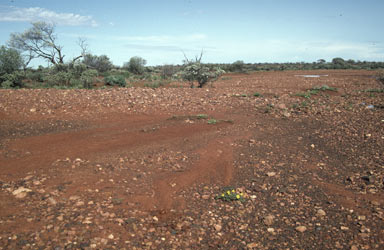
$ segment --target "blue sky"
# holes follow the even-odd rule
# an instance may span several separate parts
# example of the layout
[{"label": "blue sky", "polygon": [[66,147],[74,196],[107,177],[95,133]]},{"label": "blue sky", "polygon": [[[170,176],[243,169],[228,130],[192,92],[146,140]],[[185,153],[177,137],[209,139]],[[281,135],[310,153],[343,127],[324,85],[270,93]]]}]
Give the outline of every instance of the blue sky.
[{"label": "blue sky", "polygon": [[78,55],[80,50],[76,44],[78,37],[86,38],[91,52],[96,55],[107,54],[115,65],[121,65],[133,56],[140,56],[148,61],[148,65],[181,64],[183,59],[183,52],[189,57],[193,57],[204,50],[203,62],[216,63],[231,63],[239,59],[249,63],[266,62],[312,62],[322,58],[328,61],[335,57],[365,61],[384,61],[384,19],[382,15],[384,8],[384,0],[239,0],[235,1],[225,0],[111,0],[107,1],[69,0],[64,1],[50,0],[45,1],[13,0],[0,0],[0,45],[5,45],[11,32],[22,32],[31,26],[31,22],[40,20],[55,23],[58,42],[62,46],[67,60]]}]

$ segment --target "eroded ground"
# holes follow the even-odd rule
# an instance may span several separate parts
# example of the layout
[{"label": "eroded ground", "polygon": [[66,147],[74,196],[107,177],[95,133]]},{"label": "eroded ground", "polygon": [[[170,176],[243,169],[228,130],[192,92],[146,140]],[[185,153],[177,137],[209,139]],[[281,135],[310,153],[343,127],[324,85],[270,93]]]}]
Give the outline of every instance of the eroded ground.
[{"label": "eroded ground", "polygon": [[[87,90],[0,90],[0,249],[251,249],[382,249],[384,245],[384,132],[384,100],[383,85],[377,82],[370,71],[315,71],[311,72],[266,72],[225,76],[205,89],[189,89],[185,83],[181,88],[138,88]],[[227,186],[243,196],[242,201],[225,201],[214,198],[221,195]],[[337,89],[324,89],[311,92],[307,90],[326,85]],[[316,78],[299,76],[305,74],[329,75]]]}]

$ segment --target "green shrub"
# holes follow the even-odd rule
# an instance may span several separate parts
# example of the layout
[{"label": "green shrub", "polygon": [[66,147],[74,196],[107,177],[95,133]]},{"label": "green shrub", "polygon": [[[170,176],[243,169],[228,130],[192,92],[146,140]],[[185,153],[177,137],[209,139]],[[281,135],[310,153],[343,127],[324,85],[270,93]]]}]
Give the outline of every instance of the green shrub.
[{"label": "green shrub", "polygon": [[6,74],[10,74],[22,68],[23,64],[23,60],[20,54],[17,50],[5,47],[6,46],[1,46],[0,49],[0,75]]},{"label": "green shrub", "polygon": [[194,62],[196,63],[190,63],[186,66],[181,74],[183,79],[190,82],[192,89],[194,86],[194,81],[198,82],[198,88],[202,88],[204,85],[210,81],[212,81],[216,80],[219,76],[226,72],[219,68],[215,68],[211,69],[207,66],[204,65],[199,62]]},{"label": "green shrub", "polygon": [[15,72],[8,74],[7,73],[0,76],[0,86],[3,88],[19,88],[24,86],[22,81],[24,78],[23,74],[21,72],[15,71]]},{"label": "green shrub", "polygon": [[44,73],[40,71],[36,71],[28,70],[25,75],[26,75],[26,79],[30,79],[31,81],[38,82],[43,82],[44,74]]},{"label": "green shrub", "polygon": [[124,87],[126,86],[126,82],[125,77],[124,77],[120,75],[111,75],[104,78],[104,82],[108,85],[113,86],[119,86]]},{"label": "green shrub", "polygon": [[71,79],[74,78],[73,74],[69,72],[59,72],[52,74],[52,73],[47,75],[43,77],[44,82],[49,86],[53,86],[70,87],[71,85]]},{"label": "green shrub", "polygon": [[98,74],[97,70],[90,69],[85,71],[81,74],[80,81],[81,82],[83,87],[86,88],[92,88],[92,84],[94,80],[94,78],[98,76]]},{"label": "green shrub", "polygon": [[132,73],[140,75],[144,74],[145,70],[145,64],[147,63],[146,60],[140,57],[136,56],[130,58],[130,61],[125,63],[124,62],[123,68],[125,68],[129,70]]},{"label": "green shrub", "polygon": [[238,60],[231,64],[230,69],[233,72],[244,72],[244,67],[245,65],[243,61],[242,60]]},{"label": "green shrub", "polygon": [[98,56],[90,54],[85,54],[82,63],[93,69],[95,69],[99,71],[100,72],[105,72],[112,69],[113,65],[108,56],[104,55]]}]

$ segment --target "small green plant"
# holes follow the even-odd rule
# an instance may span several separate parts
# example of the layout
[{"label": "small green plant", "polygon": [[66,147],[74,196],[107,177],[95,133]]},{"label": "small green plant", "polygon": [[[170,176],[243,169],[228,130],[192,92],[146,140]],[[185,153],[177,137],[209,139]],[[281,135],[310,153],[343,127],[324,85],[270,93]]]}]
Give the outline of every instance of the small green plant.
[{"label": "small green plant", "polygon": [[236,190],[230,187],[226,187],[228,188],[224,188],[222,193],[221,194],[216,196],[215,199],[219,200],[228,201],[226,202],[233,201],[239,201],[243,202],[244,201],[244,197],[243,193],[236,192]]},{"label": "small green plant", "polygon": [[330,87],[327,85],[323,85],[321,86],[316,86],[312,88],[311,89],[311,90],[324,91],[337,91],[337,88],[331,87]]},{"label": "small green plant", "polygon": [[126,82],[125,77],[124,77],[120,75],[111,75],[104,78],[104,82],[108,85],[113,86],[119,86],[124,87],[126,86]]},{"label": "small green plant", "polygon": [[215,119],[210,119],[206,122],[209,124],[217,124],[218,121]]},{"label": "small green plant", "polygon": [[207,119],[208,117],[208,115],[204,114],[198,114],[197,117],[197,119]]},{"label": "small green plant", "polygon": [[365,90],[365,92],[372,93],[384,93],[384,89],[369,89]]},{"label": "small green plant", "polygon": [[222,77],[221,80],[226,81],[227,80],[231,80],[233,78],[231,77]]},{"label": "small green plant", "polygon": [[303,97],[309,99],[311,96],[311,94],[307,92],[301,92],[299,93],[295,93],[294,95],[299,97]]},{"label": "small green plant", "polygon": [[256,92],[252,95],[255,97],[261,97],[262,95],[260,93]]}]

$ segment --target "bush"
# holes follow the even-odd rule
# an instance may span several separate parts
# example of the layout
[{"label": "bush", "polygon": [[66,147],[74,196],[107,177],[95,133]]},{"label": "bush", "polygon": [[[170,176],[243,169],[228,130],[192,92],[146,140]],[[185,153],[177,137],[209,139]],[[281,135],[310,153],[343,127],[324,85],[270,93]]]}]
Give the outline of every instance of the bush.
[{"label": "bush", "polygon": [[110,60],[108,56],[104,55],[98,56],[90,54],[86,54],[83,58],[83,63],[89,67],[97,70],[100,72],[104,72],[108,71],[112,69],[113,65]]},{"label": "bush", "polygon": [[15,71],[15,72],[8,74],[7,73],[0,76],[0,86],[3,88],[19,88],[24,86],[22,82],[22,81],[24,78],[23,74],[20,72]]},{"label": "bush", "polygon": [[126,86],[126,82],[125,77],[124,77],[120,75],[111,75],[104,78],[104,82],[108,85],[113,86],[119,86],[124,87]]},{"label": "bush", "polygon": [[17,50],[5,47],[6,46],[1,46],[0,49],[0,75],[6,74],[10,74],[22,68],[23,64],[23,60],[20,54]]},{"label": "bush", "polygon": [[78,64],[72,64],[71,69],[73,73],[73,74],[76,78],[80,78],[82,76],[83,72],[85,72],[87,70],[87,66],[85,64],[81,63],[76,63]]},{"label": "bush", "polygon": [[216,68],[211,69],[208,67],[204,65],[199,62],[194,62],[196,63],[190,63],[186,66],[181,74],[183,79],[190,82],[192,89],[194,86],[194,82],[197,81],[198,83],[198,88],[202,88],[204,85],[210,81],[214,81],[215,80],[221,75],[226,72],[221,69],[216,67]]},{"label": "bush", "polygon": [[244,72],[244,62],[240,60],[238,60],[231,64],[230,69],[233,72]]},{"label": "bush", "polygon": [[131,72],[135,74],[141,75],[145,72],[145,68],[146,60],[140,57],[136,56],[131,58],[130,57],[130,61],[125,63],[124,63],[123,67],[128,69]]},{"label": "bush", "polygon": [[39,71],[32,70],[28,70],[26,73],[26,78],[31,80],[35,82],[43,82],[44,74],[43,72]]},{"label": "bush", "polygon": [[71,83],[71,79],[74,78],[73,74],[69,72],[56,72],[58,73],[49,74],[43,77],[44,83],[45,81],[48,86],[63,86],[68,87],[72,86]]},{"label": "bush", "polygon": [[161,75],[163,79],[171,78],[176,72],[176,69],[174,65],[164,65],[162,68]]},{"label": "bush", "polygon": [[84,88],[88,88],[88,89],[92,88],[92,84],[94,80],[94,78],[98,76],[98,74],[97,70],[92,70],[92,69],[83,72],[80,78],[80,82],[81,82]]}]

